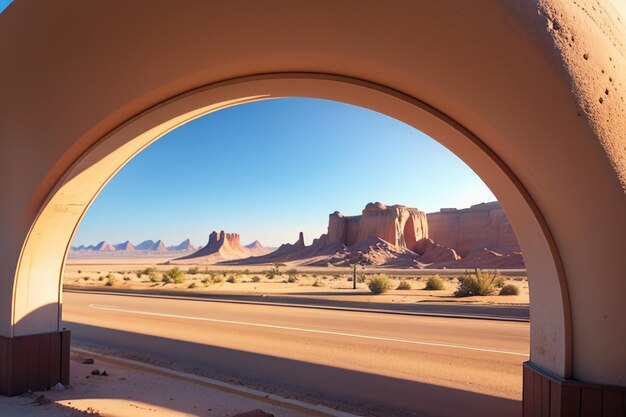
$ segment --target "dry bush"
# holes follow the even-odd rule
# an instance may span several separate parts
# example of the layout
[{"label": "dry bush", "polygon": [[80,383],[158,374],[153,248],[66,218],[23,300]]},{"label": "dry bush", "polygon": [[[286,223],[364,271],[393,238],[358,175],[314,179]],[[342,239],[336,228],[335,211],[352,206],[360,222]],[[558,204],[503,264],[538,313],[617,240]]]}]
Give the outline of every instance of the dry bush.
[{"label": "dry bush", "polygon": [[502,287],[499,293],[499,295],[503,296],[514,295],[518,295],[519,293],[519,289],[516,285],[512,284],[507,284]]},{"label": "dry bush", "polygon": [[401,281],[396,289],[399,290],[409,290],[411,289],[411,285],[409,282],[405,281]]},{"label": "dry bush", "polygon": [[465,275],[459,278],[459,285],[457,291],[453,294],[457,297],[478,296],[486,296],[495,293],[497,288],[502,288],[504,280],[498,273],[494,274],[484,273],[477,267],[474,272],[465,274]]},{"label": "dry bush", "polygon": [[390,290],[392,286],[390,279],[387,275],[380,274],[371,278],[367,284],[370,290],[374,294],[380,294],[386,292]]},{"label": "dry bush", "polygon": [[428,278],[426,285],[424,289],[427,290],[443,290],[444,288],[444,283],[440,276],[439,275],[435,275]]}]

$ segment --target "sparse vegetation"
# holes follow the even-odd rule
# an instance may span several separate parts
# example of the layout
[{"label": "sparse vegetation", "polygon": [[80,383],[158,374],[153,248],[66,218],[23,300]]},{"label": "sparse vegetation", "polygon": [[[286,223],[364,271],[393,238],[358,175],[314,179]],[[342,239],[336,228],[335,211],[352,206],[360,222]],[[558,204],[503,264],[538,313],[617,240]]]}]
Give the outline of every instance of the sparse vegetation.
[{"label": "sparse vegetation", "polygon": [[459,286],[457,290],[454,294],[456,297],[479,296],[483,296],[493,294],[497,288],[501,288],[504,282],[503,278],[498,273],[494,274],[484,273],[478,267],[471,273],[467,273],[463,276],[459,278]]},{"label": "sparse vegetation", "polygon": [[399,290],[410,290],[411,288],[411,284],[407,281],[401,281],[396,289]]},{"label": "sparse vegetation", "polygon": [[297,282],[297,279],[295,275],[290,275],[287,280],[288,283],[293,283]]},{"label": "sparse vegetation", "polygon": [[206,277],[201,280],[202,284],[205,284],[203,285],[208,286],[210,282],[211,284],[212,282],[211,278]]},{"label": "sparse vegetation", "polygon": [[153,272],[149,274],[148,277],[151,282],[156,282],[158,281],[158,277],[156,273],[154,272]]},{"label": "sparse vegetation", "polygon": [[194,275],[199,273],[199,267],[192,267],[187,269],[187,274]]},{"label": "sparse vegetation", "polygon": [[109,274],[105,283],[105,286],[113,286],[116,284],[117,280],[115,277],[110,274]]},{"label": "sparse vegetation", "polygon": [[196,287],[196,282],[191,282],[193,283],[189,284],[187,288],[192,289]]},{"label": "sparse vegetation", "polygon": [[512,284],[508,284],[503,286],[500,290],[499,295],[503,296],[514,295],[518,295],[519,293],[519,289],[516,285]]},{"label": "sparse vegetation", "polygon": [[169,278],[172,283],[178,284],[183,283],[185,278],[184,274],[178,267],[174,267],[166,272],[166,274]]},{"label": "sparse vegetation", "polygon": [[325,284],[322,282],[318,280],[317,280],[311,285],[314,287],[323,287]]},{"label": "sparse vegetation", "polygon": [[123,279],[125,281],[129,281],[132,279],[128,276],[124,276]]},{"label": "sparse vegetation", "polygon": [[170,277],[167,273],[163,273],[165,274],[162,274],[161,282],[163,282],[163,284],[167,284],[172,282],[172,281]]},{"label": "sparse vegetation", "polygon": [[258,276],[256,275],[251,278],[252,282],[257,283],[261,281],[261,278]]},{"label": "sparse vegetation", "polygon": [[227,278],[226,282],[231,283],[237,283],[237,279],[236,276],[232,275]]},{"label": "sparse vegetation", "polygon": [[147,268],[146,268],[142,271],[141,272],[142,275],[150,275],[151,273],[155,273],[157,272],[157,268],[153,267],[149,267]]},{"label": "sparse vegetation", "polygon": [[428,278],[426,285],[424,289],[427,290],[443,290],[444,288],[444,283],[440,276],[438,274]]},{"label": "sparse vegetation", "polygon": [[370,290],[374,294],[380,294],[389,291],[392,287],[390,279],[387,275],[380,274],[371,278],[367,284]]},{"label": "sparse vegetation", "polygon": [[220,283],[224,280],[219,276],[215,276],[212,278],[212,282],[215,283]]},{"label": "sparse vegetation", "polygon": [[288,270],[287,269],[286,274],[289,276],[287,277],[292,277],[296,278],[297,274],[298,274],[298,270],[294,268],[292,268]]}]

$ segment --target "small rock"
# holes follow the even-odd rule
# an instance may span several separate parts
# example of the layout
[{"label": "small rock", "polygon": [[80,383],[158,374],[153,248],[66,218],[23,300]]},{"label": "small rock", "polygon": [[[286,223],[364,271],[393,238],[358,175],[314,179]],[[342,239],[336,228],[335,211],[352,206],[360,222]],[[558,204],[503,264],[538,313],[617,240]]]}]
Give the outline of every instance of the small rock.
[{"label": "small rock", "polygon": [[95,362],[93,358],[85,358],[82,363],[85,364],[94,364]]},{"label": "small rock", "polygon": [[102,371],[101,376],[108,376],[108,373],[106,371]]},{"label": "small rock", "polygon": [[95,369],[91,371],[91,375],[100,375],[100,371],[97,369]]}]

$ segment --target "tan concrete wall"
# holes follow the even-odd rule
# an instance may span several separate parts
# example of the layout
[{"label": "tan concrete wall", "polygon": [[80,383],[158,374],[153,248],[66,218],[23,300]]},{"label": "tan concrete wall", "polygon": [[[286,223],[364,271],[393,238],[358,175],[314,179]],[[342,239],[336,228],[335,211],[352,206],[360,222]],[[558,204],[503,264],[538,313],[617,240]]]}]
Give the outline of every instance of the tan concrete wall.
[{"label": "tan concrete wall", "polygon": [[[624,24],[605,11],[606,2],[577,1],[578,8],[568,8],[568,1],[521,2],[516,0],[349,2],[320,1],[304,3],[281,0],[266,2],[196,2],[185,5],[169,1],[15,2],[0,15],[0,56],[7,65],[0,65],[0,231],[0,334],[10,336],[56,330],[62,258],[78,220],[102,186],[125,161],[158,136],[188,119],[222,106],[261,98],[294,95],[341,100],[384,112],[426,132],[456,153],[490,185],[510,218],[523,251],[531,281],[531,360],[557,374],[593,382],[626,385],[626,365],[623,357],[626,280],[626,258],[622,254],[626,224],[624,124]],[[301,72],[331,75],[284,75],[213,87],[161,104],[190,90],[241,77],[263,74]],[[564,40],[565,28],[574,35],[578,46],[595,51],[584,58]],[[609,95],[596,103],[610,74],[613,81]],[[603,285],[588,285],[591,279]]]}]

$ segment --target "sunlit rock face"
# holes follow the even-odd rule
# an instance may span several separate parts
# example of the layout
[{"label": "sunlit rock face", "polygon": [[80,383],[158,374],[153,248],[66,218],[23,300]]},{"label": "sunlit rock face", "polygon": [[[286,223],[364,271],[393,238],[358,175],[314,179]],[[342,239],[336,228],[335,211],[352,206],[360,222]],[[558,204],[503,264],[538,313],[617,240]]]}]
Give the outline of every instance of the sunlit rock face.
[{"label": "sunlit rock face", "polygon": [[374,238],[379,238],[393,245],[412,249],[416,242],[428,236],[427,214],[417,209],[398,205],[387,206],[381,203],[377,202],[367,204],[360,216],[345,216],[338,212],[330,213],[327,238],[327,244],[339,243],[349,246]]},{"label": "sunlit rock face", "polygon": [[429,238],[440,245],[454,249],[463,258],[474,253],[487,249],[502,254],[521,251],[510,222],[498,201],[474,205],[466,209],[443,209],[439,212],[427,214]]}]

